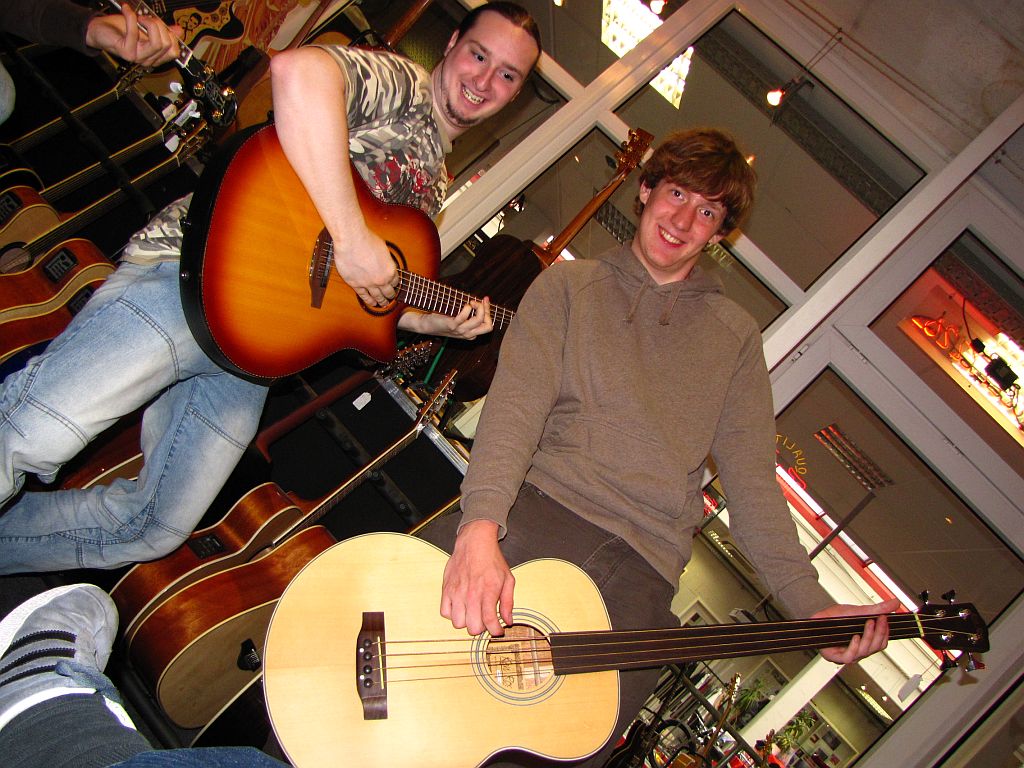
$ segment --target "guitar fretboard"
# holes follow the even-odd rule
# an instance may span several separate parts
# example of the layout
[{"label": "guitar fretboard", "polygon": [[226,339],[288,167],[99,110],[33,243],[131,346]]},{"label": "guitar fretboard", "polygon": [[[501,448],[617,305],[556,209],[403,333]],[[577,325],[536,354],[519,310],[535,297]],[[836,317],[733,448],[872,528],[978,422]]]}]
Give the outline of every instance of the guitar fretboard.
[{"label": "guitar fretboard", "polygon": [[[454,316],[471,300],[479,300],[477,297],[444,284],[407,271],[399,270],[400,283],[399,294],[402,300],[411,306],[427,311]],[[495,330],[504,330],[514,317],[515,312],[503,307],[491,305],[491,315]]]}]

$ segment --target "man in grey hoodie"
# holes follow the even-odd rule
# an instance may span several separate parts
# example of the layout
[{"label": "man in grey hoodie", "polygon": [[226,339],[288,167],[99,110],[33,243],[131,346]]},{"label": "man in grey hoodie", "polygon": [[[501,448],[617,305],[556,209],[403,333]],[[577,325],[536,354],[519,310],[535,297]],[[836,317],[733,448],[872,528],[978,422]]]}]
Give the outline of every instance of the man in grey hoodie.
[{"label": "man in grey hoodie", "polygon": [[[883,614],[897,609],[896,600],[869,606],[836,605],[818,582],[775,477],[774,409],[759,328],[751,316],[723,294],[720,283],[697,264],[701,251],[731,231],[752,203],[755,175],[732,140],[717,130],[699,130],[671,135],[645,165],[639,192],[640,221],[634,241],[595,258],[555,265],[542,273],[527,292],[504,341],[498,369],[484,407],[462,492],[462,515],[439,520],[422,535],[443,546],[454,544],[444,577],[440,612],[458,628],[500,635],[512,619],[514,578],[509,567],[537,557],[559,557],[583,567],[601,590],[614,630],[679,626],[669,607],[683,568],[691,556],[692,532],[703,516],[702,483],[708,457],[712,456],[729,499],[730,530],[776,597],[794,617]],[[631,721],[658,679],[658,669],[622,672],[617,735]],[[889,630],[884,616],[866,619],[863,633],[846,647],[822,651],[829,660],[848,664],[885,647]],[[584,764],[602,766],[611,743]]]}]

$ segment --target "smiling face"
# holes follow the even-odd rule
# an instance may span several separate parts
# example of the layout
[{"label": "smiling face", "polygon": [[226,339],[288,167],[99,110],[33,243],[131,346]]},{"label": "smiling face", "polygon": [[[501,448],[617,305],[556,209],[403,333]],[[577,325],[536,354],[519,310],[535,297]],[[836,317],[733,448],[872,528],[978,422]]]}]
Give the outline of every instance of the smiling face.
[{"label": "smiling face", "polygon": [[461,36],[456,32],[449,42],[445,56],[433,72],[434,99],[440,115],[447,125],[449,137],[453,138],[502,109],[518,94],[538,55],[537,43],[526,31],[495,12],[483,12],[470,29]]},{"label": "smiling face", "polygon": [[710,200],[667,179],[662,179],[652,189],[641,183],[639,198],[644,205],[636,235],[631,249],[658,285],[686,279],[705,245],[718,242],[723,236],[720,231],[726,215],[726,208],[722,203]]}]

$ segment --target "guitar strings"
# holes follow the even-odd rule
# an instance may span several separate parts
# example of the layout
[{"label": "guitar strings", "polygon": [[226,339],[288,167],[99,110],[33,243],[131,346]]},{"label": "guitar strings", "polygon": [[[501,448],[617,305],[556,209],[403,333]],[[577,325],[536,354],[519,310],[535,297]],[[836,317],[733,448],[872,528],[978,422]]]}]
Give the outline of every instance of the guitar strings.
[{"label": "guitar strings", "polygon": [[[398,291],[411,300],[406,302],[417,306],[451,316],[455,315],[470,301],[481,301],[478,297],[445,284],[399,268],[399,284]],[[515,311],[493,304],[490,309],[493,324],[498,331],[506,328],[515,315]],[[333,259],[334,245],[331,241],[326,247],[327,255]],[[327,279],[341,279],[333,269]]]},{"label": "guitar strings", "polygon": [[[645,640],[617,640],[594,643],[573,643],[540,649],[539,658],[536,649],[537,641],[546,642],[546,637],[510,639],[492,638],[487,645],[500,647],[490,652],[500,656],[502,645],[513,646],[503,652],[507,655],[518,652],[517,645],[528,651],[532,645],[534,656],[540,661],[530,663],[553,674],[567,673],[648,667],[681,661],[747,655],[757,651],[810,649],[845,645],[862,627],[867,617],[844,617],[823,625],[821,620],[788,621],[783,629],[767,625],[770,631],[753,631],[748,627],[712,627],[708,630],[750,637],[740,642],[722,643],[726,638],[712,638],[704,628],[684,628],[692,635],[686,638],[662,637]],[[453,639],[387,640],[384,647],[447,644],[464,646],[455,649],[387,652],[386,659],[425,659],[428,663],[386,664],[384,670],[389,682],[407,682],[479,676],[478,672],[459,674],[445,673],[446,669],[485,666],[487,654],[465,645],[480,644],[476,638]],[[977,638],[977,633],[942,627],[948,619],[911,615],[889,616],[891,640],[919,638],[926,629],[942,630],[945,637],[971,640]],[[612,635],[641,635],[665,630],[601,632],[600,637]],[[438,671],[435,675],[404,678],[393,676],[400,672],[422,672],[427,670]],[[817,634],[806,633],[807,625],[820,627]],[[792,641],[795,633],[805,641],[795,646]],[[565,635],[586,635],[586,633],[561,633]],[[638,650],[638,646],[658,646]],[[380,673],[379,666],[372,671]]]},{"label": "guitar strings", "polygon": [[[433,300],[432,308],[441,309],[444,314],[455,315],[471,300],[479,300],[478,298],[447,285],[404,270],[399,270],[400,284],[399,289],[407,295],[416,297],[421,301]],[[503,307],[492,305],[491,310],[492,319],[496,328],[501,329],[508,325],[515,313]]]}]

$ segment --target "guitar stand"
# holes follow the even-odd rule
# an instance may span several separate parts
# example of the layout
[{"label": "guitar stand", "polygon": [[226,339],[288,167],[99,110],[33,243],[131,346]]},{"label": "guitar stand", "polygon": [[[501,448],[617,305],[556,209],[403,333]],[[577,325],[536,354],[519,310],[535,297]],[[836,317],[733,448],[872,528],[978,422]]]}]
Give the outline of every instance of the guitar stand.
[{"label": "guitar stand", "polygon": [[127,194],[147,220],[152,216],[156,209],[155,205],[141,190],[136,187],[124,169],[110,158],[109,151],[93,130],[78,116],[74,113],[50,81],[33,62],[25,58],[6,36],[0,36],[4,46],[13,59],[17,62],[37,87],[54,105],[58,109],[61,119],[91,153],[116,182],[117,186]]}]

